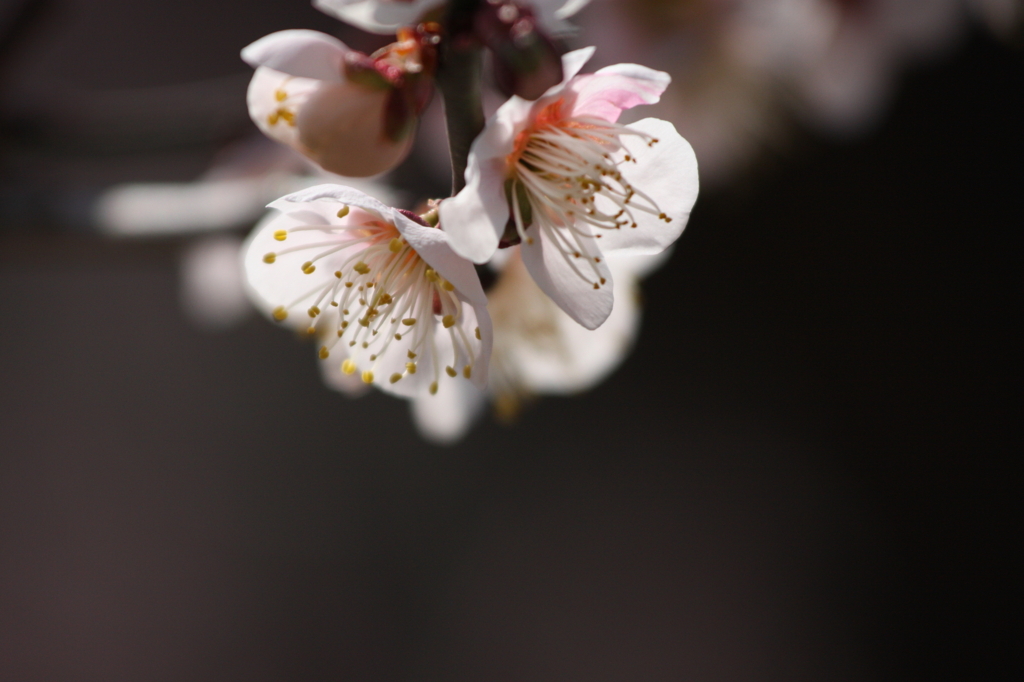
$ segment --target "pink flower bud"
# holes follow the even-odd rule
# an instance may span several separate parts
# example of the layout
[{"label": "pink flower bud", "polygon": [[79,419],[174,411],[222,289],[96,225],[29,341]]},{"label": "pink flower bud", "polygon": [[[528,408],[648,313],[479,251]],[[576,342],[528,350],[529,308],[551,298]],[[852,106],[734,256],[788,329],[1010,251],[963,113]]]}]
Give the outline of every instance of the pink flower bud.
[{"label": "pink flower bud", "polygon": [[417,119],[432,93],[433,52],[427,36],[401,34],[400,41],[368,57],[348,49],[342,42],[324,34],[303,30],[289,30],[268,35],[243,50],[243,60],[257,68],[247,94],[250,116],[264,134],[299,151],[328,171],[350,177],[362,177],[385,172],[404,160],[412,145]]}]

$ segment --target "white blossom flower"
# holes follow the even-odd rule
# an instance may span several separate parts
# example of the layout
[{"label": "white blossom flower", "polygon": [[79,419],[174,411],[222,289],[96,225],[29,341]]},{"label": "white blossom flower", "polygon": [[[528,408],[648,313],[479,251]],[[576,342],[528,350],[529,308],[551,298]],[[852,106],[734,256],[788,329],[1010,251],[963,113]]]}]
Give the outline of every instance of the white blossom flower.
[{"label": "white blossom flower", "polygon": [[521,241],[523,262],[541,289],[578,323],[592,330],[604,322],[613,306],[612,275],[602,253],[616,251],[644,256],[661,252],[680,236],[698,193],[697,163],[692,149],[669,122],[649,118],[626,126],[616,122],[623,109],[656,102],[669,83],[668,75],[633,64],[618,64],[587,75],[576,75],[594,51],[589,48],[569,53],[563,59],[564,81],[535,102],[513,97],[498,110],[471,148],[464,190],[440,205],[441,218],[456,252],[476,262],[485,262],[494,254],[508,226]]},{"label": "white blossom flower", "polygon": [[253,234],[244,257],[244,268],[258,307],[274,319],[318,337],[320,358],[337,364],[346,375],[359,375],[363,382],[404,397],[437,393],[443,375],[468,379],[480,387],[486,384],[492,337],[485,295],[472,264],[452,252],[446,234],[413,214],[387,206],[357,190],[335,185],[323,185],[289,195],[269,205],[281,213]]},{"label": "white blossom flower", "polygon": [[[257,69],[246,94],[250,117],[264,134],[295,149],[313,160],[326,170],[345,176],[363,177],[383,172],[395,166],[408,154],[414,138],[415,114],[408,106],[393,106],[404,95],[372,70],[365,71],[370,77],[355,82],[347,73],[346,64],[354,58],[369,59],[351,50],[336,38],[311,30],[286,30],[267,35],[242,50],[242,59]],[[406,70],[421,69],[415,59],[416,47],[410,44],[407,48],[410,62],[399,65]]]},{"label": "white blossom flower", "polygon": [[[314,0],[314,6],[326,13],[366,31],[383,34],[391,34],[401,27],[415,24],[430,14],[440,16],[447,0]],[[534,8],[542,28],[550,34],[569,33],[573,28],[563,20],[574,14],[588,4],[590,0],[534,0],[528,3]]]},{"label": "white blossom flower", "polygon": [[584,329],[558,308],[532,281],[518,252],[520,247],[513,247],[496,283],[488,292],[488,308],[494,328],[494,340],[487,391],[462,382],[445,385],[434,400],[417,399],[412,404],[413,417],[419,431],[428,439],[442,444],[453,443],[465,434],[488,402],[492,402],[498,419],[511,419],[517,414],[522,403],[542,394],[569,395],[588,390],[601,382],[623,362],[635,342],[640,325],[639,280],[667,260],[669,250],[655,256],[625,256],[615,253],[608,258],[615,281],[616,305],[605,324],[595,330]]}]

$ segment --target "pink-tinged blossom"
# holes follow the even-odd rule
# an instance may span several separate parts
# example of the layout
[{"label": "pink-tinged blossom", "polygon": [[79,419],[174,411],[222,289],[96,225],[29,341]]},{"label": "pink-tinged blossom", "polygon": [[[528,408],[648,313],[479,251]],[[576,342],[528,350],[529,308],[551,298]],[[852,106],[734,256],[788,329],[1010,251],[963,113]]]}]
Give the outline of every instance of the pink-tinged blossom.
[{"label": "pink-tinged blossom", "polygon": [[289,195],[269,205],[282,213],[262,225],[252,236],[243,260],[248,281],[258,307],[275,320],[316,337],[321,361],[334,363],[342,373],[395,394],[407,397],[436,394],[442,382],[469,380],[481,388],[486,385],[492,337],[485,295],[472,264],[453,253],[445,233],[416,216],[387,206],[354,189],[335,185],[321,185]]},{"label": "pink-tinged blossom", "polygon": [[297,150],[328,171],[350,177],[364,177],[389,170],[403,160],[411,148],[417,115],[429,96],[429,84],[417,83],[419,92],[409,92],[406,81],[416,78],[424,69],[415,39],[407,39],[389,47],[386,54],[376,59],[355,52],[333,37],[310,30],[285,30],[265,36],[242,50],[242,59],[257,69],[246,94],[250,117],[264,134]]},{"label": "pink-tinged blossom", "polygon": [[632,64],[618,64],[588,75],[576,75],[593,52],[593,47],[569,53],[563,59],[564,81],[533,102],[514,97],[499,109],[471,148],[464,191],[440,205],[441,220],[456,252],[480,264],[491,258],[502,240],[521,241],[523,262],[540,289],[577,322],[590,330],[600,326],[610,314],[613,304],[612,276],[603,254],[616,251],[634,255],[655,255],[671,245],[683,231],[698,192],[697,162],[691,147],[668,122],[649,118],[626,126],[616,122],[624,109],[657,102],[670,81],[666,74]]}]

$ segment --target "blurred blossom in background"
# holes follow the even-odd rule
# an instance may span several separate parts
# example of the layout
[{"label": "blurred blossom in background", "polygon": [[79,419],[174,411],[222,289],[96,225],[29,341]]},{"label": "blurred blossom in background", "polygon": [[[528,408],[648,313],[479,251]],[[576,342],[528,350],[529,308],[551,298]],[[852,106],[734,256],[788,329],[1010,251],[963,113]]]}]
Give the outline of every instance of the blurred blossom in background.
[{"label": "blurred blossom in background", "polygon": [[[1021,307],[1020,248],[1024,7],[1016,0],[594,0],[570,19],[578,30],[558,38],[560,50],[598,46],[587,71],[624,61],[666,71],[673,81],[658,104],[626,113],[624,123],[651,116],[672,122],[697,152],[703,192],[672,254],[610,261],[617,303],[606,325],[587,333],[534,287],[514,247],[484,272],[496,336],[488,390],[460,384],[406,407],[315,361],[316,348],[252,315],[238,252],[272,200],[314,184],[341,183],[407,210],[447,194],[450,172],[440,96],[426,108],[408,158],[394,170],[369,178],[340,178],[259,134],[245,108],[251,70],[238,51],[267,33],[295,27],[323,31],[368,54],[390,41],[342,23],[303,0],[185,0],[160,6],[128,0],[0,0],[0,280],[6,292],[0,339],[0,681],[57,680],[788,680],[1010,679],[1016,603],[1011,559],[1020,493],[1016,316]],[[504,101],[494,88],[484,98],[490,114]]]}]

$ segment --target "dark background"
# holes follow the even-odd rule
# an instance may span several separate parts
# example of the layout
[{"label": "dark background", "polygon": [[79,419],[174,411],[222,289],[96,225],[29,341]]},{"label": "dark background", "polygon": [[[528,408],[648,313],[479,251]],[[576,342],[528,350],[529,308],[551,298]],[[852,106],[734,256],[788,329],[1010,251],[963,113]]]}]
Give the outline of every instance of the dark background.
[{"label": "dark background", "polygon": [[[83,0],[39,4],[40,19],[8,33],[17,3],[0,13],[0,216],[0,681],[277,680],[825,680],[1008,679],[1022,672],[1017,516],[1020,485],[1019,335],[1024,161],[1024,55],[976,30],[952,53],[910,73],[883,124],[863,138],[837,143],[801,134],[742,181],[704,193],[670,263],[647,281],[644,333],[624,367],[586,397],[538,401],[513,428],[484,421],[459,446],[441,450],[418,439],[402,403],[377,393],[354,402],[321,387],[311,350],[258,318],[220,335],[195,331],[177,308],[178,241],[107,242],[75,223],[75,200],[114,180],[187,180],[206,167],[218,142],[247,131],[238,48],[270,31],[300,26],[336,31],[338,24],[296,0],[151,3]],[[200,105],[160,92],[145,103],[165,120],[110,105],[109,90],[217,78]]]}]

